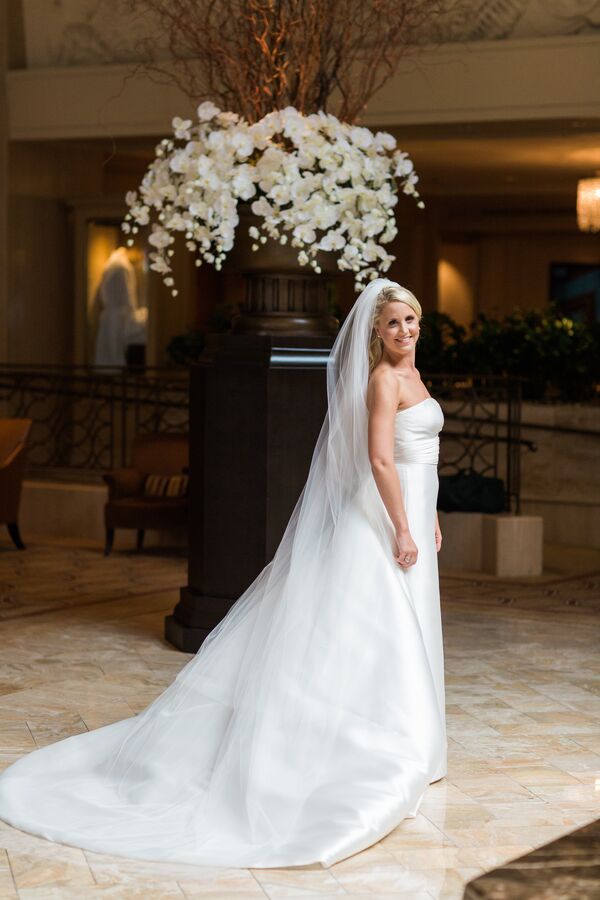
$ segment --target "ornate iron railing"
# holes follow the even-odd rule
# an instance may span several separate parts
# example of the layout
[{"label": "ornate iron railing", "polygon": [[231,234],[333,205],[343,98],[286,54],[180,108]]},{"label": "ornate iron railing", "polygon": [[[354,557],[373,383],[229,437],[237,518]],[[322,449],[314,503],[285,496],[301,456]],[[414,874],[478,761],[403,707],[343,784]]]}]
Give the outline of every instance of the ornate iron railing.
[{"label": "ornate iron railing", "polygon": [[[29,471],[41,474],[97,475],[103,470],[127,464],[134,434],[156,432],[186,432],[189,428],[188,371],[150,367],[138,373],[134,371],[72,366],[63,367],[0,365],[0,416],[32,418],[33,422],[29,445]],[[441,446],[440,474],[448,474],[470,468],[482,474],[500,477],[505,482],[506,509],[518,512],[520,491],[520,455],[523,447],[534,448],[533,443],[521,439],[521,382],[498,377],[443,375],[424,375],[429,391],[441,402],[445,417]]]},{"label": "ornate iron railing", "polygon": [[0,366],[0,416],[31,418],[33,422],[28,449],[29,471],[58,473],[66,470],[70,473],[98,473],[106,469],[126,465],[134,434],[158,432],[186,432],[189,424],[188,371],[154,368],[147,368],[143,372],[96,367],[61,366]]},{"label": "ornate iron railing", "polygon": [[506,510],[518,513],[520,505],[520,458],[523,449],[536,450],[535,443],[521,438],[521,380],[499,376],[434,374],[423,376],[430,391],[440,402],[444,411],[445,423],[441,436],[439,473],[443,475],[471,469],[481,474],[501,478],[504,484]]}]

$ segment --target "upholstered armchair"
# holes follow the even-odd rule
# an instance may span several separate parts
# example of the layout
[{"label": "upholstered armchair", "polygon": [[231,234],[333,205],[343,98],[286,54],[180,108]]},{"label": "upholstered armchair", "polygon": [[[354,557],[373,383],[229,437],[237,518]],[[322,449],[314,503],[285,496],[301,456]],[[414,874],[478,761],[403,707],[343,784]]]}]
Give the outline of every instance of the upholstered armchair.
[{"label": "upholstered armchair", "polygon": [[145,529],[165,530],[187,524],[187,478],[189,455],[189,440],[187,434],[153,434],[137,436],[134,440],[130,467],[107,471],[103,477],[108,486],[108,500],[105,506],[105,555],[109,555],[112,550],[115,528],[135,529],[137,533],[137,550],[143,549]]},{"label": "upholstered armchair", "polygon": [[25,549],[18,527],[18,514],[24,473],[26,461],[27,441],[32,423],[31,419],[0,419],[0,522],[6,524],[10,535],[17,549]]}]

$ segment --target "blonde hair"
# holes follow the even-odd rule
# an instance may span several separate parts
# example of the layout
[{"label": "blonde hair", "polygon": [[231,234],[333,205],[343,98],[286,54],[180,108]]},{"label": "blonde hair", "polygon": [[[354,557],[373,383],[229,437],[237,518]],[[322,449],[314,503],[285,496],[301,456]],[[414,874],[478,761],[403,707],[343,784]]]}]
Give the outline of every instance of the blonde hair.
[{"label": "blonde hair", "polygon": [[369,344],[369,375],[382,358],[383,348],[382,342],[377,336],[376,325],[384,309],[389,303],[399,301],[405,303],[415,312],[419,319],[422,317],[422,309],[420,303],[411,291],[399,285],[392,285],[383,288],[377,296],[374,307],[371,334]]}]

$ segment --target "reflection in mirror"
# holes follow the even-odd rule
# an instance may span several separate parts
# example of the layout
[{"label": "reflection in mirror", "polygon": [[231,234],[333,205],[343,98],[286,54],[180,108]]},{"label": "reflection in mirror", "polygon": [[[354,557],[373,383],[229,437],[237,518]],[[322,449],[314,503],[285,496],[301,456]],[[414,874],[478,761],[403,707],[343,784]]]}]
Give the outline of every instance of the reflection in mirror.
[{"label": "reflection in mirror", "polygon": [[120,246],[121,233],[119,222],[88,222],[87,261],[87,328],[86,355],[88,362],[98,366],[144,366],[147,338],[148,309],[147,302],[147,264],[144,253],[137,248]]}]

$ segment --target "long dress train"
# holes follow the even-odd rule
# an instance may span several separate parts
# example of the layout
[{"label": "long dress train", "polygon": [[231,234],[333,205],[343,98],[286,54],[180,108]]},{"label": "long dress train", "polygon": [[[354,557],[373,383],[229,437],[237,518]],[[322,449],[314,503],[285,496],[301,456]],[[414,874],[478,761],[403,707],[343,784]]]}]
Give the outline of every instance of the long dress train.
[{"label": "long dress train", "polygon": [[375,492],[367,482],[344,507],[330,543],[325,565],[320,554],[317,572],[310,545],[295,544],[281,576],[271,563],[168,688],[141,714],[34,751],[11,766],[0,778],[0,817],[18,828],[78,847],[129,857],[215,865],[259,867],[290,866],[320,862],[326,867],[376,842],[404,818],[416,814],[428,784],[446,774],[443,657],[434,521],[438,482],[436,463],[443,416],[437,400],[428,398],[396,415],[395,458],[412,535],[419,549],[418,564],[405,571],[393,560],[391,543],[377,527]]}]

